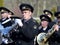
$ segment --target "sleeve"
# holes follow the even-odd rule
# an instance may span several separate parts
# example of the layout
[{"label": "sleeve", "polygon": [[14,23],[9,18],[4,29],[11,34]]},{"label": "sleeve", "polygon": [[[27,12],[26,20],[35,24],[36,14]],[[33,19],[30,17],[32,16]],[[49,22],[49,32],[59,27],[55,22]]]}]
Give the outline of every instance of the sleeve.
[{"label": "sleeve", "polygon": [[22,31],[25,36],[30,39],[36,38],[35,37],[37,34],[38,33],[37,24],[36,22],[31,22],[27,25],[29,26],[25,26],[24,24],[23,29]]}]

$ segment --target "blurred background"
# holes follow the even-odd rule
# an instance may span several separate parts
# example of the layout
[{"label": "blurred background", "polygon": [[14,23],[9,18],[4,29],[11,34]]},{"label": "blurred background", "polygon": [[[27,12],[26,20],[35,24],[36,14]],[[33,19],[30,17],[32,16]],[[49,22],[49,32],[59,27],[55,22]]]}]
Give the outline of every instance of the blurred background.
[{"label": "blurred background", "polygon": [[60,10],[60,0],[0,0],[0,6],[3,6],[9,9],[13,12],[14,12],[15,15],[20,16],[21,16],[20,10],[19,9],[19,5],[22,3],[26,3],[31,4],[34,8],[35,9],[33,15],[33,17],[37,17],[42,14],[44,9],[47,9],[53,12],[53,13],[58,10]]}]

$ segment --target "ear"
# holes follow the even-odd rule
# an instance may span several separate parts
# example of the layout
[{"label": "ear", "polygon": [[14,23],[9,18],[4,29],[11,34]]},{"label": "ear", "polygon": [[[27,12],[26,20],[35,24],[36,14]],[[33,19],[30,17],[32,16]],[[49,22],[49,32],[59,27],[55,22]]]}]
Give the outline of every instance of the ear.
[{"label": "ear", "polygon": [[32,15],[32,12],[30,10],[30,15]]}]

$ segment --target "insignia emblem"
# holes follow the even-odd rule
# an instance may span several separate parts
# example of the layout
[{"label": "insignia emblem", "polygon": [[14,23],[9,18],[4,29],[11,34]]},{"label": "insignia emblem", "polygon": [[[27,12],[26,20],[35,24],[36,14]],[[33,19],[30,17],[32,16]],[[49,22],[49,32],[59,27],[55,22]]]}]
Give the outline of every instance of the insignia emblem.
[{"label": "insignia emblem", "polygon": [[1,12],[4,12],[4,10],[1,10]]},{"label": "insignia emblem", "polygon": [[42,17],[42,19],[45,19],[45,17]]},{"label": "insignia emblem", "polygon": [[48,12],[45,12],[45,14],[48,14]]},{"label": "insignia emblem", "polygon": [[21,9],[25,9],[26,7],[25,6]]},{"label": "insignia emblem", "polygon": [[38,27],[35,25],[34,28],[35,29]]}]

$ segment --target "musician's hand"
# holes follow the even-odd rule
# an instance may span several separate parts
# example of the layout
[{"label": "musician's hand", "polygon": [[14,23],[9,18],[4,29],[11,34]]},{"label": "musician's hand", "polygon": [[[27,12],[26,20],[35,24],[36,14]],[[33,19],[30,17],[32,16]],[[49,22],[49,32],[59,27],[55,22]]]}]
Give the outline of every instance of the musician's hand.
[{"label": "musician's hand", "polygon": [[54,28],[55,31],[58,31],[59,29],[59,27],[56,23],[53,28]]},{"label": "musician's hand", "polygon": [[8,15],[8,19],[9,18],[13,15]]},{"label": "musician's hand", "polygon": [[15,19],[15,22],[18,23],[18,24],[21,28],[23,25],[22,21],[20,20],[22,19]]}]

